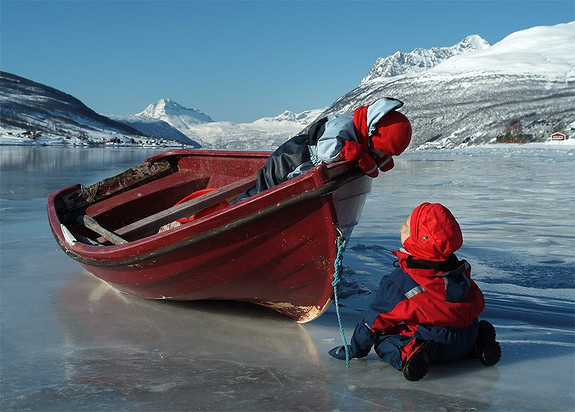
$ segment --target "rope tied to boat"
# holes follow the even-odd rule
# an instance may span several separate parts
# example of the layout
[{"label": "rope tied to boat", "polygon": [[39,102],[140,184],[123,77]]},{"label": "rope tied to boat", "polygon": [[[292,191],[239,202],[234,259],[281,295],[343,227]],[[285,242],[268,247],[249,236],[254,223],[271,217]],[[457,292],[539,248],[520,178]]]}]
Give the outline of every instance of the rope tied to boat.
[{"label": "rope tied to boat", "polygon": [[343,235],[341,231],[337,227],[337,237],[336,241],[337,247],[337,255],[334,264],[335,271],[334,274],[334,279],[332,283],[334,291],[334,298],[336,313],[346,357],[346,365],[349,369],[350,363],[350,356],[344,329],[342,323],[339,309],[338,290],[338,286],[341,280],[341,276],[343,271],[343,254],[347,245],[347,239]]}]

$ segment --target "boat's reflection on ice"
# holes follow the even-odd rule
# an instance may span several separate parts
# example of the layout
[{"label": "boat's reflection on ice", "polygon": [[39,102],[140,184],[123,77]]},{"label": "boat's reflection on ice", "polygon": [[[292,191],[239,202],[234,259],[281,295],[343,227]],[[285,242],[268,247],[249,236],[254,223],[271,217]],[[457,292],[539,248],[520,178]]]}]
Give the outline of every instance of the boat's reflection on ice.
[{"label": "boat's reflection on ice", "polygon": [[86,396],[94,396],[97,403],[104,402],[113,409],[113,405],[138,409],[190,410],[195,409],[273,410],[330,409],[319,358],[315,345],[304,327],[268,309],[247,303],[210,301],[182,302],[152,301],[133,298],[119,292],[85,272],[74,277],[62,289],[57,306],[65,341],[65,371],[67,380]]}]

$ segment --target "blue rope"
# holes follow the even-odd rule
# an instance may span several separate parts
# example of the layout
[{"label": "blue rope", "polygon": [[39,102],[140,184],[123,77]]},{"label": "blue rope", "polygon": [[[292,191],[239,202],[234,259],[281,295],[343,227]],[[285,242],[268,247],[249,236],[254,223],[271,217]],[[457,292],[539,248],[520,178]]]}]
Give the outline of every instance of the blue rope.
[{"label": "blue rope", "polygon": [[347,245],[347,241],[340,231],[340,234],[337,239],[337,255],[334,264],[335,271],[333,277],[334,275],[334,280],[332,283],[334,290],[334,300],[338,322],[341,334],[346,356],[346,365],[349,369],[350,363],[350,356],[344,329],[342,324],[341,317],[339,309],[339,303],[337,291],[337,287],[341,280],[341,277],[343,265],[343,253]]}]

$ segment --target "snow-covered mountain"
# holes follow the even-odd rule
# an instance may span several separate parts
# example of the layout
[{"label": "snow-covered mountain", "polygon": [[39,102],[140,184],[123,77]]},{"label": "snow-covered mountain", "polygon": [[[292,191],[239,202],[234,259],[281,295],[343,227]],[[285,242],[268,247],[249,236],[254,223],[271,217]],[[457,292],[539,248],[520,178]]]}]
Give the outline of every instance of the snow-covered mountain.
[{"label": "snow-covered mountain", "polygon": [[157,102],[151,104],[143,111],[133,116],[121,116],[109,115],[114,119],[132,127],[147,135],[168,138],[179,141],[182,137],[191,140],[196,145],[206,149],[261,150],[272,150],[289,138],[302,130],[318,116],[326,108],[296,113],[286,111],[277,116],[262,118],[250,123],[215,122],[207,115],[197,109],[185,107],[170,99],[162,99]]},{"label": "snow-covered mountain", "polygon": [[423,72],[454,56],[463,54],[471,51],[482,50],[490,47],[489,43],[478,35],[470,35],[456,45],[449,47],[436,47],[429,49],[417,48],[410,52],[397,51],[392,55],[384,58],[379,57],[368,73],[360,83],[360,87],[373,82],[383,81],[385,78],[403,75],[411,75]]},{"label": "snow-covered mountain", "polygon": [[[140,123],[131,125],[94,112],[75,97],[53,88],[6,72],[0,72],[0,100],[1,106],[0,143],[15,144],[55,144],[78,145],[110,144],[121,145],[174,145],[175,141],[189,145],[195,144],[183,135],[177,136],[168,134],[154,138],[141,129],[140,124],[146,121],[141,118]],[[174,129],[166,124],[167,129]],[[169,142],[172,136],[174,141]]]},{"label": "snow-covered mountain", "polygon": [[110,117],[125,124],[134,128],[147,135],[159,138],[161,137],[172,140],[188,144],[195,147],[203,146],[195,140],[194,126],[200,125],[206,123],[214,123],[213,119],[198,109],[185,107],[170,99],[167,98],[148,105],[143,111],[132,116],[126,116],[110,115]]},{"label": "snow-covered mountain", "polygon": [[185,134],[190,130],[190,127],[200,124],[211,122],[214,122],[209,116],[194,108],[187,108],[169,99],[162,99],[154,103],[149,105],[141,112],[135,115],[139,117],[145,117],[158,119],[166,122]]},{"label": "snow-covered mountain", "polygon": [[275,117],[262,118],[250,123],[216,122],[199,124],[190,128],[189,137],[201,143],[204,148],[214,148],[236,150],[273,150],[288,139],[302,131],[308,125],[316,119],[326,109],[319,109],[296,113],[287,111]]},{"label": "snow-covered mountain", "polygon": [[553,26],[535,27],[514,33],[492,46],[477,35],[469,36],[455,46],[399,52],[384,58],[379,58],[354,90],[348,92],[327,108],[297,113],[285,112],[275,117],[264,118],[251,123],[216,122],[197,109],[186,108],[168,99],[160,100],[134,116],[111,116],[114,120],[96,114],[77,100],[59,107],[54,106],[52,95],[72,97],[63,93],[21,78],[9,82],[2,80],[2,123],[0,136],[6,136],[7,128],[19,127],[30,130],[51,130],[55,136],[74,134],[94,136],[98,132],[102,141],[106,134],[130,133],[167,138],[182,142],[190,138],[189,144],[210,148],[245,150],[272,150],[290,137],[298,133],[318,117],[334,113],[352,112],[355,107],[370,103],[381,97],[392,96],[404,101],[405,105],[401,110],[412,120],[414,134],[410,148],[448,148],[492,142],[499,138],[520,138],[528,141],[545,140],[554,132],[559,131],[575,139],[575,22]]},{"label": "snow-covered mountain", "polygon": [[362,81],[359,86],[339,99],[321,115],[352,111],[356,106],[368,103],[385,96],[392,96],[404,101],[405,105],[401,110],[412,120],[414,133],[411,148],[447,148],[465,145],[492,142],[505,136],[513,124],[516,128],[516,133],[528,140],[546,140],[554,131],[560,131],[573,138],[575,130],[575,22],[552,26],[536,27],[514,33],[492,46],[454,56],[429,69],[407,75],[387,76]]},{"label": "snow-covered mountain", "polygon": [[21,134],[29,140],[59,139],[70,142],[102,142],[112,139],[118,142],[143,138],[137,130],[98,114],[84,105],[81,101],[68,94],[42,84],[5,72],[0,72],[0,101],[2,109],[2,117],[1,128],[4,134],[10,134],[14,136]]},{"label": "snow-covered mountain", "polygon": [[107,115],[107,117],[131,127],[137,130],[144,135],[156,138],[157,139],[164,139],[181,143],[192,147],[199,148],[201,145],[188,137],[177,129],[165,121],[158,119],[141,115]]},{"label": "snow-covered mountain", "polygon": [[410,148],[446,148],[491,142],[499,138],[506,139],[512,124],[517,135],[510,138],[523,138],[527,141],[548,139],[553,132],[560,131],[573,138],[575,134],[575,91],[573,79],[575,71],[575,22],[549,27],[536,27],[514,33],[492,46],[477,35],[471,35],[451,47],[434,48],[430,50],[416,49],[409,53],[397,52],[387,58],[378,58],[373,66],[355,89],[346,94],[324,110],[316,110],[296,115],[288,111],[274,118],[265,118],[249,124],[217,122],[192,126],[186,135],[208,147],[218,147],[232,149],[272,149],[300,131],[318,117],[333,113],[351,112],[356,107],[386,96],[397,97],[406,103],[401,110],[408,115],[413,124],[414,134]]},{"label": "snow-covered mountain", "polygon": [[253,124],[270,127],[272,129],[282,125],[297,126],[303,129],[321,113],[325,108],[322,109],[310,110],[299,113],[295,113],[290,111],[285,111],[279,115],[274,117],[267,117],[256,120]]},{"label": "snow-covered mountain", "polygon": [[566,83],[575,81],[575,21],[550,27],[540,26],[517,32],[511,34],[496,44],[479,52],[470,54],[466,56],[457,56],[444,62],[430,72],[429,77],[436,77],[448,75],[457,76],[463,74],[467,76],[490,74],[521,76],[550,81],[557,81]]},{"label": "snow-covered mountain", "polygon": [[[205,148],[216,148],[240,150],[272,150],[291,137],[305,129],[308,125],[319,117],[327,108],[306,111],[301,113],[286,111],[277,116],[259,119],[252,123],[212,122],[186,121],[181,114],[191,111],[202,113],[194,109],[188,109],[168,99],[164,99],[152,104],[143,112],[136,116],[144,115],[163,120],[176,128],[191,139],[200,143]],[[488,43],[476,34],[468,37],[452,47],[434,48],[430,50],[417,49],[409,53],[397,52],[386,58],[378,58],[375,64],[360,84],[367,85],[375,83],[390,76],[415,74],[430,68],[453,56],[489,47]],[[133,126],[137,128],[133,123],[127,123]]]}]

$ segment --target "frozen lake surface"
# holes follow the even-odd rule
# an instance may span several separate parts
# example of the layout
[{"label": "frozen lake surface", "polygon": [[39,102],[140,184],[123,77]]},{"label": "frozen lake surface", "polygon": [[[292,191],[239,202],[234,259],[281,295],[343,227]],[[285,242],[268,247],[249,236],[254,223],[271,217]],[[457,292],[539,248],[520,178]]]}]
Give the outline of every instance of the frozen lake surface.
[{"label": "frozen lake surface", "polygon": [[51,234],[46,217],[46,195],[74,183],[89,184],[134,165],[160,150],[34,147],[0,147],[0,151],[1,387],[1,410],[63,411],[180,410],[330,411],[415,410],[571,411],[575,409],[575,146],[555,145],[521,146],[511,145],[436,152],[409,152],[396,159],[396,169],[376,179],[361,220],[351,238],[344,259],[344,281],[340,292],[343,320],[348,340],[383,275],[392,269],[393,258],[390,251],[399,247],[399,226],[412,209],[423,201],[440,202],[450,208],[461,224],[465,242],[457,256],[471,262],[475,279],[485,293],[487,305],[483,317],[495,324],[504,355],[495,367],[484,367],[477,361],[433,365],[427,376],[419,382],[409,382],[372,352],[367,359],[352,360],[349,368],[326,352],[342,342],[333,306],[312,323],[300,325],[258,306],[232,302],[187,302],[144,301],[118,293],[84,271],[58,247]]}]

